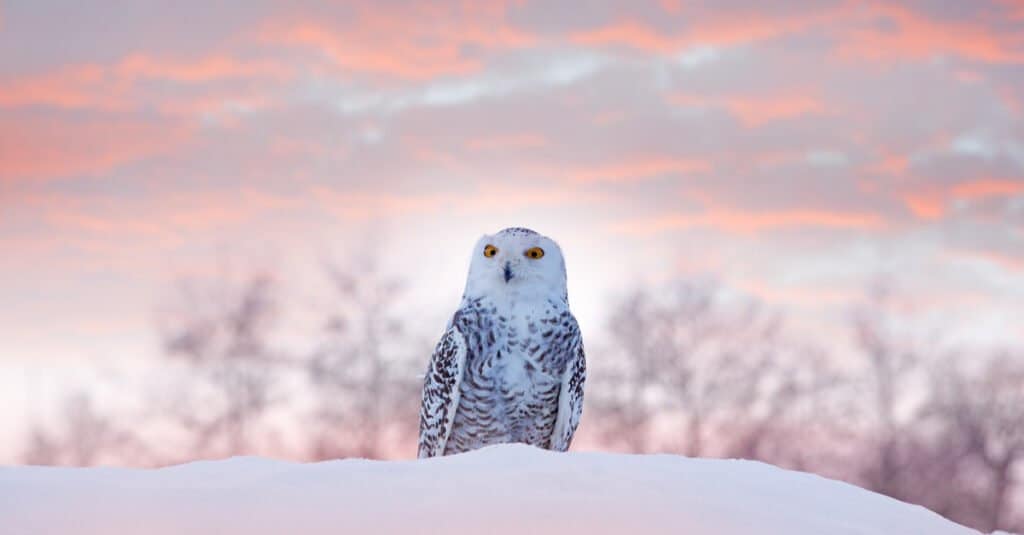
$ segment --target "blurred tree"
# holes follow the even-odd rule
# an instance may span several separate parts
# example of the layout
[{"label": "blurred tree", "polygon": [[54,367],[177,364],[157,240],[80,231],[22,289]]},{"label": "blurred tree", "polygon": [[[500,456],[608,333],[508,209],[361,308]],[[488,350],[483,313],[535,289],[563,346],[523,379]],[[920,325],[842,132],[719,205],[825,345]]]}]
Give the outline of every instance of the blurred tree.
[{"label": "blurred tree", "polygon": [[[953,481],[961,496],[950,505],[948,512],[951,518],[986,531],[997,530],[1024,530],[1024,518],[1014,515],[1015,497],[1019,506],[1018,473],[1024,465],[1024,360],[1022,356],[1004,353],[985,359],[979,367],[977,362],[952,361],[940,372],[935,375],[934,396],[930,403],[929,414],[937,418],[944,427],[938,441],[957,453],[955,469],[945,470],[948,481]],[[969,364],[975,364],[973,371],[969,370]]]},{"label": "blurred tree", "polygon": [[[688,455],[739,455],[751,457],[784,456],[776,440],[803,408],[805,416],[813,413],[811,406],[801,403],[829,383],[823,360],[816,355],[789,347],[780,339],[780,320],[756,303],[730,295],[715,285],[681,281],[657,293],[637,288],[613,306],[609,325],[612,347],[594,368],[587,405],[594,413],[589,420],[599,426],[603,442],[637,453],[659,450],[679,451]],[[801,464],[800,458],[790,450],[787,464]]]},{"label": "blurred tree", "polygon": [[1014,494],[1014,474],[1024,453],[1024,359],[1005,356],[986,358],[980,352],[964,352],[943,356],[934,337],[928,340],[930,351],[921,350],[908,334],[897,331],[891,290],[883,283],[875,283],[851,316],[855,338],[864,362],[863,374],[849,376],[851,410],[865,416],[855,436],[862,445],[853,461],[861,466],[854,481],[865,487],[907,502],[919,504],[961,523],[983,530],[1020,528],[1010,513]]},{"label": "blurred tree", "polygon": [[108,417],[98,412],[90,395],[78,391],[64,400],[56,431],[48,431],[38,424],[34,425],[29,433],[28,443],[22,454],[22,462],[35,465],[89,466],[99,464],[116,464],[144,462],[148,453],[141,440],[126,427],[120,427]]},{"label": "blurred tree", "polygon": [[309,452],[315,460],[354,456],[368,458],[407,456],[416,437],[421,369],[425,363],[431,347],[408,330],[405,322],[411,319],[400,314],[397,307],[403,296],[403,282],[379,272],[374,254],[367,254],[344,265],[329,263],[324,267],[332,288],[332,308],[325,319],[317,346],[304,363],[316,397],[315,423]]},{"label": "blurred tree", "polygon": [[[954,520],[979,529],[1023,529],[1020,480],[1024,460],[1024,355],[964,353],[941,360],[934,337],[921,345],[900,329],[891,294],[884,285],[874,285],[850,316],[857,368],[835,367],[839,349],[817,352],[788,337],[778,316],[757,303],[704,281],[683,281],[660,288],[635,289],[611,304],[606,343],[587,346],[592,355],[583,430],[605,447],[636,452],[673,451],[690,455],[752,458],[842,478],[902,500],[923,505]],[[67,399],[55,432],[34,426],[22,458],[28,463],[86,465],[100,463],[150,464],[253,452],[274,437],[269,415],[274,407],[312,405],[307,424],[296,426],[295,442],[307,458],[324,459],[352,456],[371,458],[410,456],[416,435],[421,376],[431,342],[411,330],[402,281],[381,272],[372,253],[348,262],[326,264],[329,309],[311,313],[319,327],[303,338],[309,345],[285,352],[275,347],[281,293],[270,276],[256,274],[233,284],[228,278],[182,284],[161,328],[166,356],[187,372],[168,414],[185,433],[190,448],[169,459],[156,456],[153,439],[145,443],[134,432],[142,422],[121,422],[96,410],[90,396],[78,393]],[[164,416],[167,406],[149,411]]]},{"label": "blurred tree", "polygon": [[877,281],[869,288],[864,301],[855,306],[851,314],[851,321],[856,347],[863,358],[863,374],[850,377],[851,393],[851,413],[861,413],[866,427],[868,446],[862,453],[860,480],[863,485],[877,492],[904,499],[921,493],[914,487],[918,484],[910,470],[918,444],[914,437],[915,427],[921,420],[919,399],[915,402],[914,398],[928,394],[922,390],[928,385],[913,385],[916,375],[921,372],[921,358],[906,338],[893,330],[892,303],[889,289],[884,281]]},{"label": "blurred tree", "polygon": [[[163,330],[165,356],[186,365],[191,371],[182,393],[172,409],[174,416],[193,440],[188,458],[250,454],[254,451],[254,430],[265,424],[262,420],[272,406],[283,401],[275,392],[280,370],[290,362],[268,343],[277,313],[276,288],[272,278],[262,274],[249,277],[236,286],[227,280],[182,282],[178,303],[172,308]],[[201,385],[193,382],[196,377],[203,381]]]}]

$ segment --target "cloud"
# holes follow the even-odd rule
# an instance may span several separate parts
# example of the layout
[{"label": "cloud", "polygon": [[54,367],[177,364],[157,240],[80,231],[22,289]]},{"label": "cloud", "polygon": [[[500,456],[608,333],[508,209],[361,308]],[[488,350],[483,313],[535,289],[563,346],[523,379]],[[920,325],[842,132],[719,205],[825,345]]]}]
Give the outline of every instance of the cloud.
[{"label": "cloud", "polygon": [[985,262],[1004,270],[1015,273],[1024,273],[1024,257],[1003,252],[980,249],[951,249],[949,253],[952,258],[957,259],[964,259]]},{"label": "cloud", "polygon": [[227,55],[211,55],[188,61],[161,59],[140,53],[134,53],[127,56],[111,69],[115,77],[133,80],[142,78],[156,80],[166,80],[183,83],[196,83],[235,79],[279,79],[291,76],[291,69],[281,63],[267,59],[255,60],[243,60]]},{"label": "cloud", "polygon": [[188,93],[180,94],[150,91],[139,85],[151,81],[165,81],[186,84],[206,84],[240,79],[263,80],[271,79],[280,80],[290,76],[290,69],[270,60],[244,61],[225,55],[213,55],[186,60],[159,59],[143,53],[132,53],[115,63],[107,65],[92,63],[67,65],[45,73],[0,78],[0,108],[14,108],[35,105],[42,105],[60,108],[108,111],[125,111],[150,103],[178,102],[191,97]]},{"label": "cloud", "polygon": [[267,23],[259,32],[260,39],[271,45],[282,45],[315,51],[335,69],[408,80],[421,81],[445,75],[462,75],[482,70],[488,51],[524,47],[535,42],[532,35],[505,22],[506,7],[501,2],[472,4],[413,2],[399,5],[357,3],[349,17],[332,22],[305,18],[301,15],[292,15],[284,21]]},{"label": "cloud", "polygon": [[936,20],[905,6],[891,3],[874,3],[858,11],[854,23],[844,33],[837,50],[839,57],[886,62],[897,60],[913,60],[928,59],[938,54],[951,54],[978,61],[999,63],[1024,61],[1024,45],[1013,31],[1001,31],[992,24],[980,23],[976,21]]},{"label": "cloud", "polygon": [[547,145],[547,140],[543,135],[528,133],[521,133],[519,134],[499,134],[483,138],[473,138],[466,141],[467,146],[473,149],[482,150],[500,150],[526,148],[537,148]]},{"label": "cloud", "polygon": [[[158,279],[169,254],[194,264],[210,258],[222,244],[249,243],[270,248],[315,247],[350,234],[355,223],[384,219],[400,226],[410,244],[497,228],[508,222],[545,225],[590,242],[599,259],[608,230],[629,235],[615,246],[638,267],[674,277],[680,258],[691,266],[716,258],[707,268],[742,283],[757,268],[756,293],[811,307],[820,297],[803,285],[811,275],[829,307],[858,292],[861,274],[886,270],[920,274],[921,294],[949,285],[993,301],[1018,282],[1024,221],[1024,125],[1018,8],[1015,4],[915,2],[901,6],[808,0],[770,6],[747,1],[621,3],[453,2],[401,1],[210,6],[201,18],[154,5],[125,5],[117,17],[101,8],[68,6],[65,18],[27,2],[5,10],[0,53],[0,234],[21,256],[4,280],[21,281],[38,265],[77,285],[84,265],[127,283],[124,292],[149,295],[129,281]],[[951,264],[947,249],[998,255]]]},{"label": "cloud", "polygon": [[596,182],[629,181],[669,174],[689,174],[707,172],[712,168],[710,162],[696,159],[660,156],[638,157],[619,162],[612,161],[602,165],[590,166],[548,171],[554,175],[566,177],[570,180],[577,182]]},{"label": "cloud", "polygon": [[754,233],[771,230],[806,227],[819,227],[839,229],[856,229],[879,230],[884,228],[884,220],[876,213],[849,213],[831,212],[808,209],[786,211],[754,212],[716,208],[699,213],[672,214],[623,222],[612,225],[614,230],[632,234],[649,234],[675,230],[703,227],[744,234]]},{"label": "cloud", "polygon": [[174,150],[190,137],[190,128],[183,124],[171,122],[156,122],[129,116],[85,116],[67,117],[45,112],[0,116],[0,183],[91,175],[109,170],[115,166]]},{"label": "cloud", "polygon": [[903,199],[910,211],[919,218],[927,220],[936,220],[941,218],[945,215],[952,204],[958,201],[979,201],[991,198],[1012,197],[1017,195],[1024,194],[1024,176],[1012,179],[1004,179],[984,178],[962,181],[949,184],[930,184],[913,191],[909,191],[903,194]]},{"label": "cloud", "polygon": [[980,179],[957,184],[951,188],[952,197],[962,199],[976,199],[997,196],[1009,196],[1024,193],[1024,177],[1020,177],[1016,179]]},{"label": "cloud", "polygon": [[691,46],[733,46],[755,43],[806,30],[817,24],[835,20],[843,11],[834,6],[781,13],[756,8],[736,7],[725,7],[717,10],[697,8],[690,10],[681,6],[670,5],[668,12],[677,17],[661,23],[659,29],[654,21],[647,21],[627,15],[595,27],[576,30],[568,36],[571,41],[580,45],[622,47],[650,53],[671,54]]},{"label": "cloud", "polygon": [[116,87],[108,82],[105,69],[101,65],[91,64],[68,66],[39,75],[0,79],[0,107],[11,108],[41,104],[64,108],[96,108],[114,111],[126,108],[122,100],[124,88]]},{"label": "cloud", "polygon": [[809,114],[825,113],[828,107],[820,98],[807,94],[743,96],[739,95],[725,96],[705,96],[682,93],[672,93],[667,98],[672,104],[687,107],[722,107],[748,127],[757,127],[774,120],[787,119]]}]

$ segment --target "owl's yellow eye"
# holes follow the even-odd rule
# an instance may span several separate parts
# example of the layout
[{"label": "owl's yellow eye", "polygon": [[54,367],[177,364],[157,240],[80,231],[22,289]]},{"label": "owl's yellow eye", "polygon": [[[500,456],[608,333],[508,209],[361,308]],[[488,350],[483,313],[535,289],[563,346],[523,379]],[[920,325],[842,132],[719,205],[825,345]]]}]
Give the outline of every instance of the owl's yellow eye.
[{"label": "owl's yellow eye", "polygon": [[497,254],[498,250],[495,246],[489,244],[484,247],[483,253],[485,257],[490,258]]},{"label": "owl's yellow eye", "polygon": [[543,249],[539,247],[532,247],[524,252],[525,256],[532,259],[539,259],[543,257],[545,253]]}]

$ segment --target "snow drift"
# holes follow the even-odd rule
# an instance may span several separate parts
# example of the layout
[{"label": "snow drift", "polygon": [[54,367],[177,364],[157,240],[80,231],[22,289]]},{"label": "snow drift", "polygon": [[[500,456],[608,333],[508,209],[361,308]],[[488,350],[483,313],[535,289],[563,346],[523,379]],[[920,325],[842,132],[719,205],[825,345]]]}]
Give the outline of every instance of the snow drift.
[{"label": "snow drift", "polygon": [[597,453],[554,453],[520,445],[503,445],[456,456],[420,461],[382,461],[348,460],[303,464],[257,458],[200,461],[161,469],[0,467],[0,533],[11,534],[85,533],[90,534],[308,533],[322,534],[381,532],[424,533],[678,533],[690,534],[969,535],[977,532],[946,520],[933,512],[840,482],[751,461],[693,459],[667,455],[628,455]]}]

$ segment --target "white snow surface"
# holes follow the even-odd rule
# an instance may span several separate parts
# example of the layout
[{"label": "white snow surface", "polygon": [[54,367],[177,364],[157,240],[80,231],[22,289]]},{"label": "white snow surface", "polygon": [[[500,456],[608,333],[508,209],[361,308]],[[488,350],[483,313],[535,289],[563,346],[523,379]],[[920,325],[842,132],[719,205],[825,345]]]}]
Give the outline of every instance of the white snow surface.
[{"label": "white snow surface", "polygon": [[25,467],[0,467],[0,532],[6,535],[37,534],[173,534],[502,533],[671,533],[675,534],[968,535],[978,533],[929,511],[847,484],[754,461],[698,459],[669,455],[632,455],[601,453],[555,453],[521,445],[501,445],[455,456],[415,461],[343,460],[305,464],[249,457],[197,462],[157,469]]}]

